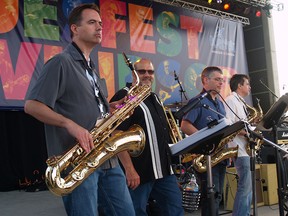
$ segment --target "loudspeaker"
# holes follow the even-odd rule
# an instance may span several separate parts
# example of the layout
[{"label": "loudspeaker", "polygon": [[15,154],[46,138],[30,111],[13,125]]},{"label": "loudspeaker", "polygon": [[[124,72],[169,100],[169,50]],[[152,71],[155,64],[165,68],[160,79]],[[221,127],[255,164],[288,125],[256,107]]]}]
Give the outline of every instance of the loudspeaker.
[{"label": "loudspeaker", "polygon": [[[237,175],[235,167],[228,167],[230,168],[226,168],[226,172],[224,184],[224,197],[223,195],[224,201],[224,208],[227,210],[233,210],[234,200],[236,195],[237,187],[238,175]],[[260,167],[257,163],[255,172],[256,178],[256,188],[257,202],[257,206],[263,206],[264,204],[263,193],[262,186],[262,182],[260,176]]]},{"label": "loudspeaker", "polygon": [[276,168],[276,164],[261,164],[260,167],[261,173],[261,177],[263,180],[263,185],[262,183],[263,189],[264,206],[265,205],[273,205],[278,203],[278,195],[277,191],[278,187],[277,176]]}]

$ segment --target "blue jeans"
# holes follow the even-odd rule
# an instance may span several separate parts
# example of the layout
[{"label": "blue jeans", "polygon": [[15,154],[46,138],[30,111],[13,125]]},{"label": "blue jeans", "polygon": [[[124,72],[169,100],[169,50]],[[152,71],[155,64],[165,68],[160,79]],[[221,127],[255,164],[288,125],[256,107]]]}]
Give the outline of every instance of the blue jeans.
[{"label": "blue jeans", "polygon": [[[215,215],[218,216],[219,214],[219,206],[222,199],[223,190],[225,174],[226,174],[226,165],[227,165],[226,161],[223,161],[218,164],[212,168],[212,180],[214,187],[214,195],[215,201],[214,199],[215,211]],[[207,172],[202,174],[201,175],[201,215],[204,216],[211,216],[211,208],[208,197],[207,196]]]},{"label": "blue jeans", "polygon": [[135,215],[133,205],[126,182],[125,176],[122,170],[119,165],[117,167],[109,169],[105,169],[99,168],[95,171],[70,194],[66,196],[63,196],[63,200],[66,212],[69,216],[98,216],[98,203],[101,207],[101,211],[107,215],[115,215],[120,216]]},{"label": "blue jeans", "polygon": [[243,157],[239,157],[234,160],[234,164],[237,171],[237,173],[239,177],[237,188],[236,196],[234,202],[233,211],[232,215],[235,216],[245,216],[250,215],[250,211],[252,200],[252,182],[250,166],[250,158],[249,156],[245,156]]},{"label": "blue jeans", "polygon": [[150,196],[155,199],[160,209],[161,215],[170,216],[180,216],[184,215],[184,211],[182,207],[182,195],[177,183],[177,179],[176,179],[175,175],[168,175],[163,178],[148,182],[140,185],[134,190],[130,189],[130,193],[132,198],[135,210],[137,216],[142,216],[147,215],[146,208],[147,203]]}]

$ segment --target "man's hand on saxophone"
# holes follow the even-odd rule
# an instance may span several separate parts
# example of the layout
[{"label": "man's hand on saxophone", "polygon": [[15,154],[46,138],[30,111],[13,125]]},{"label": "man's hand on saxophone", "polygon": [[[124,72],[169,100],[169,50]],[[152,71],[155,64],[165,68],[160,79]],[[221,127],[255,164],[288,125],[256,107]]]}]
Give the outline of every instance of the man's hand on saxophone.
[{"label": "man's hand on saxophone", "polygon": [[65,128],[71,136],[75,137],[79,142],[81,146],[87,153],[91,151],[91,150],[94,146],[92,137],[88,130],[75,123],[75,122],[54,111],[49,107],[38,101],[34,100],[27,100],[24,108],[26,113],[32,115],[39,120],[45,123],[45,124],[56,125],[54,126]]},{"label": "man's hand on saxophone", "polygon": [[109,103],[110,113],[112,113],[116,110],[122,107],[124,103],[127,99],[126,95],[125,97],[117,101],[111,102]]},{"label": "man's hand on saxophone", "polygon": [[69,121],[66,128],[71,135],[74,136],[79,143],[82,148],[88,153],[94,148],[94,145],[92,136],[87,129],[84,128],[80,126],[74,122],[73,121]]}]

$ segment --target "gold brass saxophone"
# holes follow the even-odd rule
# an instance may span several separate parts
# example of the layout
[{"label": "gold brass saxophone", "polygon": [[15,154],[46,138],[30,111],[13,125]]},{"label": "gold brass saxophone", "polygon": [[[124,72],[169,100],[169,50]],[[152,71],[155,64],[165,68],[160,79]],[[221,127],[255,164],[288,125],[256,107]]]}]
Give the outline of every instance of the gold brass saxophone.
[{"label": "gold brass saxophone", "polygon": [[[65,153],[65,154],[48,158],[46,162],[48,166],[45,175],[45,181],[50,191],[56,195],[62,196],[70,193],[78,186],[93,172],[102,164],[113,156],[122,151],[128,150],[132,156],[137,156],[142,153],[145,146],[145,134],[142,128],[137,125],[132,126],[128,131],[119,133],[111,137],[112,132],[126,119],[132,114],[134,109],[144,100],[150,95],[151,89],[149,86],[140,86],[139,83],[140,82],[139,77],[130,61],[123,52],[123,56],[125,61],[137,78],[136,85],[129,90],[126,101],[121,106],[121,108],[117,109],[96,126],[90,132],[93,138],[94,148],[88,153],[81,147],[79,143]],[[64,170],[69,174],[63,177]]]},{"label": "gold brass saxophone", "polygon": [[[217,164],[225,159],[230,158],[237,156],[238,151],[238,147],[239,146],[235,147],[226,148],[226,144],[230,142],[238,135],[241,130],[235,132],[229,136],[221,140],[217,147],[217,149],[211,155],[211,167],[215,166]],[[247,121],[250,123],[256,123],[256,121],[260,121],[261,120],[263,116],[263,112],[261,107],[259,103],[259,99],[257,99],[258,111],[257,109],[253,107],[248,105],[245,101],[241,100],[244,104],[246,107],[248,114]],[[206,164],[206,158],[202,155],[198,155],[198,157],[194,158],[193,161],[193,168],[197,171],[201,173],[206,172],[207,169]],[[256,150],[260,148],[260,145],[264,142],[261,140],[257,139],[255,148]],[[247,152],[250,151],[250,146],[246,144],[246,148]]]},{"label": "gold brass saxophone", "polygon": [[[234,157],[237,155],[238,151],[238,146],[236,147],[230,148],[226,148],[226,144],[229,142],[230,142],[238,135],[239,131],[237,131],[235,132],[229,136],[222,139],[218,145],[216,149],[211,155],[211,167],[213,167],[219,163],[220,162],[228,158]],[[206,160],[206,156],[201,154],[196,157],[194,157],[193,162],[193,168],[200,173],[206,172],[207,171]]]},{"label": "gold brass saxophone", "polygon": [[162,107],[164,111],[169,128],[169,132],[170,136],[171,139],[173,144],[174,144],[182,140],[183,138],[178,126],[173,115],[171,111],[171,109],[166,107],[162,105]]},{"label": "gold brass saxophone", "polygon": [[[263,117],[263,111],[260,104],[260,99],[256,98],[257,102],[257,109],[249,105],[244,101],[243,102],[245,105],[248,112],[248,121],[252,126],[255,125],[261,121]],[[263,140],[259,139],[256,138],[255,141],[256,142],[255,149],[256,151],[260,149],[261,145],[265,142]],[[247,142],[246,148],[246,152],[250,155],[251,155],[251,151],[249,143]],[[254,132],[260,133],[260,131],[256,131]]]}]

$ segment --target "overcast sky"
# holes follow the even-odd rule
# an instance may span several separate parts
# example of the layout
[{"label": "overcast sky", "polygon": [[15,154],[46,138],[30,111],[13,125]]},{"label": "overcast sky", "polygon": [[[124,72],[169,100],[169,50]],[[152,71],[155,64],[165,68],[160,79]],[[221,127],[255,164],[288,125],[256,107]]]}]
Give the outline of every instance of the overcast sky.
[{"label": "overcast sky", "polygon": [[[274,31],[275,43],[276,49],[277,63],[279,79],[279,86],[280,96],[288,92],[288,59],[287,55],[288,49],[288,5],[286,1],[285,0],[284,6],[284,10],[280,11],[278,11],[272,10],[273,23]],[[284,0],[280,1],[284,3]]]}]

